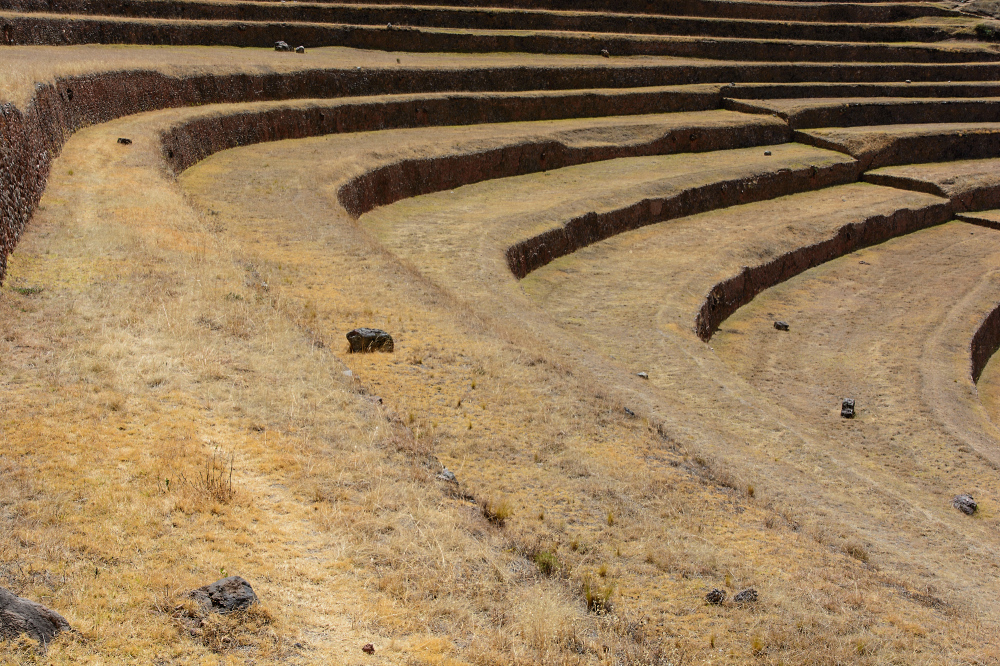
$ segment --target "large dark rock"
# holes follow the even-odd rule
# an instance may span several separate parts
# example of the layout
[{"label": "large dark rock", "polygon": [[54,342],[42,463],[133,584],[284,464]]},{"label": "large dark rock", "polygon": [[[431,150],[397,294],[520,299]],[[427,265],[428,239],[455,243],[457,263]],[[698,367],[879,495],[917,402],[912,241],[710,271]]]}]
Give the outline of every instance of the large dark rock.
[{"label": "large dark rock", "polygon": [[706,596],[706,602],[713,605],[717,605],[721,604],[725,601],[727,594],[725,590],[719,589],[712,589]]},{"label": "large dark rock", "polygon": [[842,406],[841,417],[851,419],[855,417],[855,400],[850,398],[842,400]]},{"label": "large dark rock", "polygon": [[394,342],[392,336],[387,332],[379,329],[365,328],[360,328],[350,331],[346,336],[350,344],[352,353],[358,353],[378,351],[383,352],[393,352],[394,348]]},{"label": "large dark rock", "polygon": [[246,580],[238,576],[231,576],[190,592],[192,596],[206,612],[213,612],[224,614],[246,609],[258,601],[258,599],[251,586]]},{"label": "large dark rock", "polygon": [[734,602],[739,604],[746,603],[754,603],[758,601],[758,592],[753,588],[748,588],[735,595],[733,599]]},{"label": "large dark rock", "polygon": [[[789,323],[782,321],[775,321],[773,325],[776,330],[783,331],[789,331]],[[769,154],[771,153],[766,153]]]},{"label": "large dark rock", "polygon": [[282,41],[275,42],[275,51],[287,52],[291,51],[290,46],[286,42]]},{"label": "large dark rock", "polygon": [[976,513],[978,506],[976,502],[972,496],[965,494],[954,497],[952,501],[953,506],[968,515],[972,515]]},{"label": "large dark rock", "polygon": [[8,640],[15,638],[23,632],[43,645],[47,645],[58,632],[70,629],[70,625],[62,616],[48,608],[30,600],[18,597],[4,588],[0,588],[0,639]]}]

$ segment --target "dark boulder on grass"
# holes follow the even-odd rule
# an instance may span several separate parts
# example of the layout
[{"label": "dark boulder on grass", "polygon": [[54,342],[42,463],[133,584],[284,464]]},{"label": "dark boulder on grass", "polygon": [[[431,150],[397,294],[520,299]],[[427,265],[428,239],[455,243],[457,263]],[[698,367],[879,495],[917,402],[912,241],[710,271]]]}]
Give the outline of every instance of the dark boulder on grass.
[{"label": "dark boulder on grass", "polygon": [[248,581],[238,576],[232,576],[220,580],[191,592],[191,597],[195,599],[204,611],[224,614],[247,609],[259,600]]},{"label": "dark boulder on grass", "polygon": [[972,496],[965,494],[954,497],[952,501],[952,505],[967,515],[974,515],[978,509],[978,505]]},{"label": "dark boulder on grass", "polygon": [[350,331],[346,336],[349,342],[352,353],[364,353],[377,351],[382,352],[393,352],[394,348],[394,342],[392,336],[387,332],[379,329],[365,328],[360,328]]},{"label": "dark boulder on grass", "polygon": [[713,589],[705,597],[707,603],[714,605],[722,604],[725,600],[727,595],[726,591],[721,589]]},{"label": "dark boulder on grass", "polygon": [[843,418],[852,419],[855,417],[855,400],[850,398],[842,400],[842,406],[841,415]]},{"label": "dark boulder on grass", "polygon": [[59,632],[70,629],[70,625],[61,615],[38,603],[17,596],[4,588],[0,588],[0,640],[11,640],[22,634],[26,634],[45,647]]},{"label": "dark boulder on grass", "polygon": [[748,588],[735,595],[733,599],[734,603],[741,604],[754,603],[758,601],[758,592],[753,588]]},{"label": "dark boulder on grass", "polygon": [[287,52],[292,51],[290,47],[286,42],[282,41],[275,42],[275,51],[283,52]]}]

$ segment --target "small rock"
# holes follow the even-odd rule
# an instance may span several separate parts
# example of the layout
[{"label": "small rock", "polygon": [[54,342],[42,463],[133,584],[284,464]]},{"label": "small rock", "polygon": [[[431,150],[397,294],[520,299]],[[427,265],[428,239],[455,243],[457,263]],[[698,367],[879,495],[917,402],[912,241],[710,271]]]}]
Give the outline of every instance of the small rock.
[{"label": "small rock", "polygon": [[30,600],[19,597],[4,588],[0,588],[0,640],[11,640],[24,633],[45,647],[59,632],[70,629],[70,625],[61,615],[42,605]]},{"label": "small rock", "polygon": [[648,373],[644,372],[640,372],[636,374],[638,375],[637,376],[643,379],[648,379],[649,378]]},{"label": "small rock", "polygon": [[776,330],[783,331],[789,331],[789,323],[782,321],[775,321],[773,325]]},{"label": "small rock", "polygon": [[445,468],[435,477],[440,480],[452,483],[457,483],[457,479],[455,474],[451,471]]},{"label": "small rock", "polygon": [[742,591],[733,598],[734,603],[754,603],[758,601],[758,592],[753,588],[749,588]]},{"label": "small rock", "polygon": [[364,328],[360,328],[350,331],[346,336],[349,342],[352,353],[360,353],[377,351],[388,352],[393,352],[394,348],[394,343],[393,339],[389,333],[380,329]]},{"label": "small rock", "polygon": [[205,611],[225,614],[245,609],[256,603],[258,599],[251,586],[246,580],[238,576],[231,576],[192,591],[189,595],[195,599]]},{"label": "small rock", "polygon": [[972,496],[965,494],[954,497],[952,501],[952,505],[967,515],[972,515],[976,513],[978,506],[976,502]]},{"label": "small rock", "polygon": [[290,52],[290,47],[286,42],[282,41],[277,41],[275,44],[275,51],[284,52]]},{"label": "small rock", "polygon": [[362,647],[362,651],[370,655],[374,654],[375,650],[374,646],[370,643],[368,644],[367,644]]},{"label": "small rock", "polygon": [[624,411],[627,415],[631,417],[635,417],[635,415],[634,411],[625,406]]},{"label": "small rock", "polygon": [[870,265],[869,262],[867,262],[863,260],[862,260],[858,262],[860,263],[858,264],[863,265]]},{"label": "small rock", "polygon": [[393,25],[391,23],[387,23],[386,27],[388,31],[393,29]]},{"label": "small rock", "polygon": [[303,45],[299,45],[301,46],[298,46],[294,49],[295,53],[302,54],[306,53],[305,52],[305,48]]},{"label": "small rock", "polygon": [[843,399],[842,406],[841,417],[850,419],[855,417],[855,399]]},{"label": "small rock", "polygon": [[127,138],[120,137],[116,140],[118,144],[126,145],[130,145],[132,144],[132,140]]},{"label": "small rock", "polygon": [[911,80],[906,80],[906,83],[909,84],[911,83]]},{"label": "small rock", "polygon": [[366,399],[370,402],[374,404],[379,404],[379,405],[383,404],[383,399],[379,396],[368,396]]},{"label": "small rock", "polygon": [[725,600],[727,595],[726,591],[721,589],[713,589],[707,594],[705,598],[708,603],[714,605],[722,604]]},{"label": "small rock", "polygon": [[764,154],[766,156],[771,156],[771,151],[765,151]]},{"label": "small rock", "polygon": [[600,51],[600,55],[606,58],[610,58],[610,53],[607,49],[603,49]]}]

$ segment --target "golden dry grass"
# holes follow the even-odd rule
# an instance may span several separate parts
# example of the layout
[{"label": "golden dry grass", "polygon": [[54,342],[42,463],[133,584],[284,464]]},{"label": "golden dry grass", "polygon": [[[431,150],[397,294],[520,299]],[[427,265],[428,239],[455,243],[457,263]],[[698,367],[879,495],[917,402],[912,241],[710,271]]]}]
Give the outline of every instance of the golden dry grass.
[{"label": "golden dry grass", "polygon": [[[458,664],[875,663],[972,663],[996,659],[992,611],[897,567],[885,551],[844,525],[852,515],[786,501],[756,466],[721,456],[738,438],[766,453],[771,442],[738,422],[735,408],[716,398],[685,404],[665,430],[656,403],[615,379],[591,347],[542,324],[524,295],[499,306],[490,290],[492,253],[469,282],[446,282],[444,265],[425,261],[437,246],[386,249],[393,225],[384,223],[377,238],[340,209],[328,164],[344,164],[333,140],[291,142],[224,152],[184,174],[179,187],[162,173],[153,133],[164,121],[159,115],[90,128],[73,137],[56,163],[42,207],[14,256],[0,299],[0,446],[0,520],[0,584],[61,611],[78,631],[61,636],[44,657],[23,643],[3,645],[0,657],[10,663],[359,663],[363,643],[376,645],[376,663]],[[252,581],[263,607],[233,618],[198,618],[184,592],[233,573]],[[395,354],[347,355],[343,333],[357,325],[384,326],[397,337]],[[734,593],[754,585],[762,595],[759,604],[707,606],[702,597],[713,586]],[[447,209],[449,192],[412,203],[419,210]],[[434,478],[444,463],[458,475],[458,487]],[[120,134],[137,137],[130,150],[113,143]],[[232,493],[220,466],[231,460]],[[702,387],[710,373],[691,376]]]},{"label": "golden dry grass", "polygon": [[[283,292],[298,300],[319,331],[335,331],[366,322],[397,332],[397,354],[345,358],[355,374],[376,392],[403,406],[404,421],[430,440],[435,451],[477,498],[506,498],[515,509],[504,530],[524,554],[580,601],[586,587],[612,589],[613,614],[600,625],[631,637],[617,648],[622,662],[662,659],[759,659],[829,663],[905,659],[934,663],[948,655],[988,655],[986,625],[955,631],[952,614],[970,612],[965,604],[935,607],[934,592],[881,564],[841,521],[819,519],[809,510],[791,510],[760,494],[754,472],[733,468],[723,461],[676,449],[643,420],[626,417],[621,400],[595,390],[593,371],[540,339],[533,345],[518,325],[533,326],[534,319],[513,323],[472,304],[467,294],[483,295],[475,270],[490,272],[489,245],[483,263],[446,281],[449,270],[471,267],[438,262],[440,243],[454,242],[458,224],[433,229],[434,242],[392,245],[409,260],[403,265],[360,232],[336,204],[337,179],[326,175],[325,156],[337,163],[344,158],[334,138],[253,147],[217,155],[182,176],[182,184],[202,210],[214,212],[224,230],[268,256]],[[395,224],[415,224],[414,213],[429,215],[438,207],[447,218],[477,191],[492,193],[499,184],[489,183],[386,207],[377,215],[379,232],[392,239]],[[712,585],[757,586],[768,603],[747,614],[730,607],[718,612],[704,606],[701,597]],[[881,609],[891,604],[900,610],[889,617]],[[320,188],[302,175],[305,164]],[[503,662],[502,652],[486,661]]]}]

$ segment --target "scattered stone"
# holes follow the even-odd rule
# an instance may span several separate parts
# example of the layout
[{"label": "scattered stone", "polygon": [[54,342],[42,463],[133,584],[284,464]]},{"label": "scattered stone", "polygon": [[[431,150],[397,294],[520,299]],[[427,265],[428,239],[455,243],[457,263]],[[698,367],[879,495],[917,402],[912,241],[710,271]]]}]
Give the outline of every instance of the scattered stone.
[{"label": "scattered stone", "polygon": [[603,49],[600,51],[600,55],[606,58],[610,58],[610,53],[607,49]]},{"label": "scattered stone", "polygon": [[753,588],[749,588],[737,594],[732,600],[736,603],[754,603],[758,601],[758,592]]},{"label": "scattered stone", "polygon": [[773,325],[776,330],[783,331],[789,331],[789,323],[782,321],[775,321]]},{"label": "scattered stone", "polygon": [[394,343],[393,339],[389,333],[380,329],[364,328],[358,328],[349,332],[346,336],[350,344],[352,353],[361,353],[377,351],[386,352],[393,352],[394,348]]},{"label": "scattered stone", "polygon": [[303,45],[299,45],[301,46],[298,46],[294,49],[295,53],[300,54],[304,54],[305,52],[305,48]]},{"label": "scattered stone", "polygon": [[719,589],[713,589],[705,597],[707,603],[714,605],[720,605],[725,601],[727,594],[725,590]]},{"label": "scattered stone", "polygon": [[625,407],[624,410],[627,415],[631,417],[635,417],[635,415],[634,411],[633,411],[627,407]]},{"label": "scattered stone", "polygon": [[132,144],[132,140],[127,138],[120,137],[116,140],[118,144],[126,145],[130,145]]},{"label": "scattered stone", "polygon": [[648,373],[644,372],[640,372],[636,374],[638,375],[637,376],[643,379],[648,379],[649,378]]},{"label": "scattered stone", "polygon": [[343,371],[343,375],[347,377],[353,377],[353,372],[350,370],[345,370],[347,371]]},{"label": "scattered stone", "polygon": [[952,501],[952,505],[967,515],[972,515],[976,513],[978,506],[976,502],[972,496],[965,494],[954,497]]},{"label": "scattered stone", "polygon": [[844,418],[851,419],[855,417],[855,399],[843,399],[842,403],[842,407],[841,416]]},{"label": "scattered stone", "polygon": [[231,576],[192,591],[189,595],[207,612],[213,612],[221,614],[227,614],[235,611],[244,610],[259,600],[251,586],[246,580],[238,576]]},{"label": "scattered stone", "polygon": [[284,52],[288,52],[291,50],[289,46],[286,42],[282,41],[277,41],[275,44],[275,51]]},{"label": "scattered stone", "polygon": [[369,655],[370,655],[374,654],[375,650],[374,645],[370,643],[368,644],[367,644],[362,647],[362,651]]},{"label": "scattered stone", "polygon": [[765,151],[764,154],[766,156],[771,156],[771,151]]},{"label": "scattered stone", "polygon": [[451,471],[445,468],[435,477],[440,480],[452,483],[457,483],[457,479],[455,474]]},{"label": "scattered stone", "polygon": [[911,82],[911,80],[907,79],[909,80],[904,81],[908,84],[912,83]]},{"label": "scattered stone", "polygon": [[366,399],[372,403],[375,404],[379,404],[379,405],[383,404],[383,399],[379,396],[368,396]]},{"label": "scattered stone", "polygon": [[42,605],[30,600],[19,597],[4,588],[0,588],[0,640],[11,640],[23,633],[40,643],[44,648],[59,632],[70,629],[70,625],[61,615]]},{"label": "scattered stone", "polygon": [[867,262],[863,260],[862,260],[858,262],[860,263],[858,264],[863,265],[870,265],[869,262]]}]

